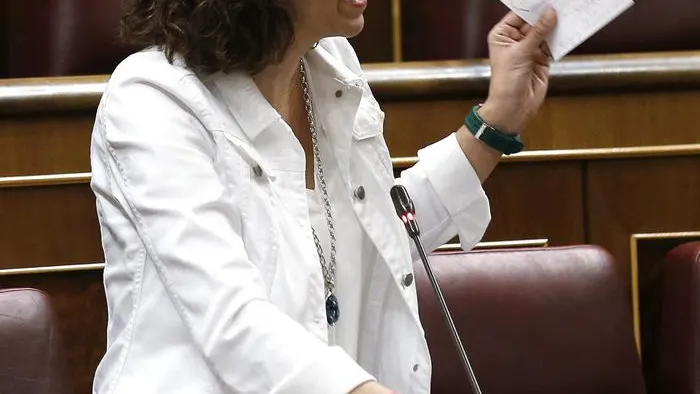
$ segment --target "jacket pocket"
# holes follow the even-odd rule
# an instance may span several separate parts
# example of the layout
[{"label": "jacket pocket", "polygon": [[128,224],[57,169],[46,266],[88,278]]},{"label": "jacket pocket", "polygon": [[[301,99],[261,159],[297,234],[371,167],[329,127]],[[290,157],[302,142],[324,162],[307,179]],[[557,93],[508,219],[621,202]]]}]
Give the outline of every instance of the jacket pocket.
[{"label": "jacket pocket", "polygon": [[[376,101],[363,97],[360,104],[357,115],[353,132],[353,141],[360,152],[365,151],[370,153],[369,158],[376,164],[384,170],[384,174],[394,178],[393,169],[391,158],[383,133],[383,127],[385,118],[385,114],[379,107]],[[373,168],[377,166],[372,165]]]},{"label": "jacket pocket", "polygon": [[218,159],[228,192],[235,196],[236,204],[241,216],[241,236],[248,259],[259,268],[269,294],[275,276],[280,238],[279,224],[274,213],[278,200],[271,189],[271,181],[267,172],[263,171],[261,164],[253,159],[227,138],[220,136],[216,138],[220,153]]}]

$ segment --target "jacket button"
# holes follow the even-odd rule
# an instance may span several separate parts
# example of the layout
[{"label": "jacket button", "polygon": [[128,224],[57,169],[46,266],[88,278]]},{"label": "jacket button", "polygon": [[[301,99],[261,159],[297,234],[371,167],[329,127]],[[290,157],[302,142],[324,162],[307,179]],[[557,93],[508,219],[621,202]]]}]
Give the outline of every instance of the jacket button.
[{"label": "jacket button", "polygon": [[343,94],[342,90],[337,90],[335,93],[335,97],[337,98],[341,98]]},{"label": "jacket button", "polygon": [[365,190],[363,186],[359,185],[355,190],[354,193],[353,193],[356,198],[360,200],[364,200],[366,193],[365,195]]},{"label": "jacket button", "polygon": [[417,372],[419,368],[419,365],[418,364],[414,364],[412,368],[413,370],[413,372]]},{"label": "jacket button", "polygon": [[409,273],[405,275],[402,280],[402,283],[404,287],[410,287],[413,283],[414,279],[414,275],[411,273]]},{"label": "jacket button", "polygon": [[256,165],[256,166],[253,167],[253,172],[255,176],[259,178],[260,177],[263,175],[263,172],[261,167]]}]

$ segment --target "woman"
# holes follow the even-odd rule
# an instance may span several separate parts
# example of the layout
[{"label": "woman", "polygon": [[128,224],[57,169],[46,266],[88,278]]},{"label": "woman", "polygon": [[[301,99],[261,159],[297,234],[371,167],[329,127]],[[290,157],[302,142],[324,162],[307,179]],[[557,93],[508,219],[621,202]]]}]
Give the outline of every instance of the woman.
[{"label": "woman", "polygon": [[[123,26],[128,39],[148,47],[124,60],[113,73],[99,106],[92,141],[92,172],[106,260],[104,276],[109,316],[107,351],[96,373],[93,392],[101,394],[198,393],[429,393],[431,365],[417,310],[416,291],[412,278],[413,250],[390,201],[389,190],[395,181],[382,131],[383,115],[368,86],[354,52],[346,39],[362,31],[365,0],[136,0],[127,5]],[[488,99],[470,117],[491,127],[465,127],[419,152],[420,162],[399,178],[414,198],[426,248],[432,249],[458,234],[466,250],[480,239],[490,219],[488,203],[481,186],[504,152],[517,151],[517,134],[541,104],[546,94],[548,58],[544,39],[556,22],[552,11],[532,30],[511,13],[488,36],[493,75]]]}]

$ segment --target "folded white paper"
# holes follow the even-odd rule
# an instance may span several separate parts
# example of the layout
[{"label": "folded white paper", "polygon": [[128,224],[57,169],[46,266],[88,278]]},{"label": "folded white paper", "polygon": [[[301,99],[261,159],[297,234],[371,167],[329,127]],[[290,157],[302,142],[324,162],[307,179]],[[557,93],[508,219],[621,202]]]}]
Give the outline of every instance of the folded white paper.
[{"label": "folded white paper", "polygon": [[558,61],[617,17],[634,4],[633,0],[501,0],[505,5],[529,24],[533,26],[549,5],[556,10],[558,18],[557,25],[547,40],[554,59]]}]

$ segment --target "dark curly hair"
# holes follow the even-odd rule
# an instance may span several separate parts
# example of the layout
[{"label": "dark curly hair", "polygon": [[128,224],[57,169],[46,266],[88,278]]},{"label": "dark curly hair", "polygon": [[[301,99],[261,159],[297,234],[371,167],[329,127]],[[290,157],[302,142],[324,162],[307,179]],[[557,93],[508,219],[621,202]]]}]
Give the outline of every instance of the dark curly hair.
[{"label": "dark curly hair", "polygon": [[266,65],[278,63],[293,41],[294,30],[293,21],[293,8],[290,0],[124,0],[124,13],[121,20],[122,37],[127,43],[141,46],[157,46],[163,50],[168,60],[172,63],[176,53],[182,57],[188,67],[196,72],[206,74],[222,71],[242,70],[254,74],[262,70]]}]

